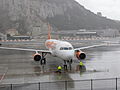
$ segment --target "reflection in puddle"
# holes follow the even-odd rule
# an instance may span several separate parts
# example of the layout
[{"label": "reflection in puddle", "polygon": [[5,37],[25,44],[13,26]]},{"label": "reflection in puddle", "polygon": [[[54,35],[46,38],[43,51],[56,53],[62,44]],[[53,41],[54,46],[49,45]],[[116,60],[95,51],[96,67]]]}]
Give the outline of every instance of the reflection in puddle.
[{"label": "reflection in puddle", "polygon": [[38,76],[40,76],[41,68],[40,66],[35,66],[34,69],[35,74]]}]

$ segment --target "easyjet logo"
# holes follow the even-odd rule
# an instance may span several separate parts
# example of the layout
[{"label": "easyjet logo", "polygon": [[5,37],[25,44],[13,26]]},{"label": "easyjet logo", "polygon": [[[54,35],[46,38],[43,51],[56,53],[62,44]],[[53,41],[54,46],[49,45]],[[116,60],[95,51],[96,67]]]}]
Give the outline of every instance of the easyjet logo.
[{"label": "easyjet logo", "polygon": [[46,46],[49,48],[54,48],[56,44],[56,43],[52,41],[51,43],[50,41],[46,43]]}]

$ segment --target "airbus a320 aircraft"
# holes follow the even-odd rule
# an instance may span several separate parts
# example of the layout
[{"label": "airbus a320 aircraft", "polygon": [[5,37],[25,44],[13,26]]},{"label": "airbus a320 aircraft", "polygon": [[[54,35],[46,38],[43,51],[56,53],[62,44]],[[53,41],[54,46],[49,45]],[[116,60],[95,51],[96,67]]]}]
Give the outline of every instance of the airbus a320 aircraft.
[{"label": "airbus a320 aircraft", "polygon": [[67,66],[67,63],[72,64],[72,62],[75,58],[79,60],[85,59],[86,58],[86,54],[80,50],[90,48],[94,47],[101,46],[102,46],[102,44],[100,45],[96,45],[84,47],[74,49],[72,45],[68,42],[66,41],[62,41],[54,39],[51,39],[50,30],[50,25],[49,27],[48,31],[49,29],[48,36],[48,40],[46,40],[45,45],[45,46],[47,50],[41,50],[29,49],[17,48],[1,47],[0,48],[3,49],[18,50],[30,51],[34,51],[35,52],[34,56],[34,60],[36,61],[40,61],[42,65],[43,64],[46,64],[46,55],[49,54],[53,56],[58,57],[64,60],[64,66]]}]

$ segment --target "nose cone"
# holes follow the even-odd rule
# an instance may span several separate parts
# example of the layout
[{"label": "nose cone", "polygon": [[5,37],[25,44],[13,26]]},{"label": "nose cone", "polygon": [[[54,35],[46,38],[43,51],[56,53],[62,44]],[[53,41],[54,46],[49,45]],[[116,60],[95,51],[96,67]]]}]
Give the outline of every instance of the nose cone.
[{"label": "nose cone", "polygon": [[63,51],[58,54],[58,58],[59,57],[64,60],[68,60],[73,59],[74,55],[74,50],[70,50],[66,51]]},{"label": "nose cone", "polygon": [[66,57],[68,60],[73,58],[74,56],[74,51],[72,50],[70,51],[68,51],[66,55]]}]

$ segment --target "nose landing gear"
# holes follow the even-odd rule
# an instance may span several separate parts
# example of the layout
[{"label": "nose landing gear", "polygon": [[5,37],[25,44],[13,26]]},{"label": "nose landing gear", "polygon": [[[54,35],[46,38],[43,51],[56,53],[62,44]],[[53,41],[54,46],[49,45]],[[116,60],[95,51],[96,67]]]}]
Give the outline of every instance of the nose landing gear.
[{"label": "nose landing gear", "polygon": [[73,61],[72,59],[70,60],[66,60],[68,61],[64,60],[64,70],[68,70],[68,65],[66,64],[69,64],[69,69],[72,70],[72,66],[71,65]]}]

